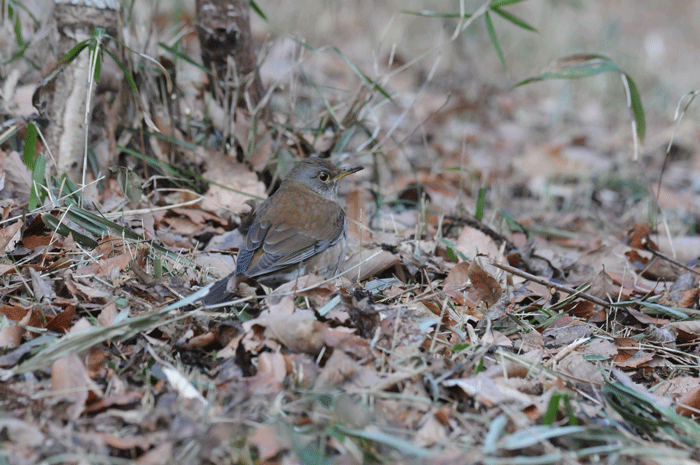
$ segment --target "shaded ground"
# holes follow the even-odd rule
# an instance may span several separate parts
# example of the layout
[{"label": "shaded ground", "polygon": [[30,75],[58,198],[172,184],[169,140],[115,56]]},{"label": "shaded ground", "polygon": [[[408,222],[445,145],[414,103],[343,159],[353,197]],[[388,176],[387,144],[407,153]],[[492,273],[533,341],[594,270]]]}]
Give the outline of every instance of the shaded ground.
[{"label": "shaded ground", "polygon": [[[115,124],[94,124],[94,151],[117,161],[123,170],[72,197],[61,195],[61,182],[47,178],[43,206],[27,212],[32,174],[21,162],[25,125],[4,139],[1,156],[4,176],[2,238],[4,248],[0,370],[2,458],[10,463],[299,463],[694,463],[699,460],[698,296],[699,146],[694,103],[677,128],[672,117],[678,100],[695,85],[698,6],[692,2],[585,5],[530,2],[504,7],[541,31],[529,33],[492,14],[508,70],[503,71],[481,16],[456,36],[457,20],[412,15],[399,11],[446,8],[419,3],[396,6],[363,2],[296,6],[281,2],[260,4],[270,22],[253,15],[253,32],[263,51],[260,75],[270,94],[271,122],[256,128],[254,115],[238,109],[235,124],[208,98],[205,72],[157,45],[161,41],[197,61],[199,54],[191,10],[142,11],[125,19],[128,45],[163,62],[174,79],[177,105],[160,107],[159,74],[134,55],[143,108],[166,139],[156,137],[132,106],[113,114],[117,99],[108,93],[97,105]],[[314,152],[367,167],[342,187],[349,220],[350,250],[344,278],[324,283],[314,277],[215,310],[177,303],[207,282],[231,272],[251,196],[265,197],[296,159]],[[647,113],[647,136],[635,159],[630,115],[619,78],[614,73],[573,81],[546,81],[513,89],[514,82],[539,73],[553,59],[581,52],[606,54],[636,81]],[[40,27],[22,15],[29,49],[2,68],[7,118],[30,113],[31,93],[52,51]],[[2,44],[3,57],[16,51],[16,41]],[[4,21],[10,38],[13,21]]]}]

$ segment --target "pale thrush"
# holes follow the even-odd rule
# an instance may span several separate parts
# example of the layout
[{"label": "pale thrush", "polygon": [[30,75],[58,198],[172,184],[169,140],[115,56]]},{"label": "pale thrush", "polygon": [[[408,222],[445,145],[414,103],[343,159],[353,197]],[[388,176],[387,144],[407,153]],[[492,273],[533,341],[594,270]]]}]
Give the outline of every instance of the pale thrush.
[{"label": "pale thrush", "polygon": [[253,222],[239,251],[235,272],[214,284],[209,292],[203,299],[203,304],[212,305],[228,301],[234,297],[229,283],[237,275],[244,275],[262,284],[273,288],[307,274],[316,273],[326,278],[335,276],[345,261],[347,240],[347,224],[345,212],[337,199],[338,183],[344,176],[363,170],[363,166],[336,167],[328,160],[312,157],[297,163],[281,184],[278,190],[256,209]]}]

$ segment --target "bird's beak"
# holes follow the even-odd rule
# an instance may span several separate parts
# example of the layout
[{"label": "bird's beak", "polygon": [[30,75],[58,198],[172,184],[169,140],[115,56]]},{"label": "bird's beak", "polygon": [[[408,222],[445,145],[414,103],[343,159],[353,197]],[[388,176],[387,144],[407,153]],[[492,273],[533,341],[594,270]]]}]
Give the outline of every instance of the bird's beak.
[{"label": "bird's beak", "polygon": [[340,168],[342,171],[334,177],[333,181],[337,181],[351,174],[355,173],[364,169],[364,167],[359,165],[355,166],[342,167]]}]

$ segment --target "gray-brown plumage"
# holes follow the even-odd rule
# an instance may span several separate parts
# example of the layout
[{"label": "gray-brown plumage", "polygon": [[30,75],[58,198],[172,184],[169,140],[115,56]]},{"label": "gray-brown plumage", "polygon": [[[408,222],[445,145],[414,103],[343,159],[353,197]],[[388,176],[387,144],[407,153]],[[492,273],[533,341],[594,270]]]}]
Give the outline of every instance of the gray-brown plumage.
[{"label": "gray-brown plumage", "polygon": [[238,255],[236,270],[232,274],[216,283],[202,300],[207,306],[227,301],[233,297],[229,291],[229,282],[235,275],[244,275],[270,287],[275,287],[303,275],[315,272],[329,279],[336,274],[345,260],[347,240],[347,228],[345,212],[336,199],[339,179],[361,170],[363,166],[336,167],[326,159],[308,158],[295,165],[276,192],[260,205]]}]

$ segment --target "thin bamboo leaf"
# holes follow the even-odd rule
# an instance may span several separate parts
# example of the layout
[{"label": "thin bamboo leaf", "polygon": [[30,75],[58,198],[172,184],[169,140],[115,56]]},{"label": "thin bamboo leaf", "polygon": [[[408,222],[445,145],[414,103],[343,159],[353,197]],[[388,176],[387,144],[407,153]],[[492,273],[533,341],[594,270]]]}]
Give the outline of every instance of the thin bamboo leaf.
[{"label": "thin bamboo leaf", "polygon": [[336,47],[332,47],[334,51],[339,54],[348,65],[368,86],[378,91],[385,97],[392,102],[393,100],[389,94],[389,93],[365,74],[347,57]]},{"label": "thin bamboo leaf", "polygon": [[471,14],[466,14],[462,15],[458,13],[439,13],[434,11],[426,10],[417,11],[415,10],[402,10],[402,13],[408,14],[416,16],[435,18],[463,19],[467,19],[471,17]]},{"label": "thin bamboo leaf", "polygon": [[42,202],[45,197],[45,191],[40,187],[44,184],[44,180],[46,165],[46,158],[41,152],[36,158],[34,167],[32,171],[32,187],[28,207],[30,211],[34,210]]},{"label": "thin bamboo leaf", "polygon": [[62,236],[66,237],[72,234],[75,241],[83,247],[94,248],[100,244],[95,240],[77,231],[60,222],[60,220],[54,216],[49,214],[43,214],[41,218],[45,225]]},{"label": "thin bamboo leaf", "polygon": [[377,431],[369,431],[353,429],[348,428],[342,425],[336,425],[337,428],[346,435],[360,438],[386,445],[404,453],[420,458],[426,458],[434,456],[436,453],[407,441],[385,433]]},{"label": "thin bamboo leaf", "polygon": [[532,32],[538,32],[536,28],[535,28],[525,21],[517,16],[498,7],[491,6],[491,10],[499,15],[508,21],[519,27]]},{"label": "thin bamboo leaf", "polygon": [[34,123],[28,123],[25,132],[24,145],[23,156],[22,158],[24,163],[31,172],[34,168],[36,159],[36,147],[37,129]]},{"label": "thin bamboo leaf", "polygon": [[158,42],[158,46],[164,49],[173,55],[182,60],[209,74],[210,72],[209,68],[195,61],[188,56],[184,54],[180,51],[162,42]]},{"label": "thin bamboo leaf", "polygon": [[542,425],[520,430],[507,437],[503,444],[503,448],[510,450],[520,449],[530,447],[543,441],[558,437],[569,436],[586,430],[586,427],[580,426],[574,426],[554,427],[547,425]]},{"label": "thin bamboo leaf", "polygon": [[255,0],[251,0],[249,1],[251,9],[266,22],[268,22],[268,18],[267,17],[262,10]]},{"label": "thin bamboo leaf", "polygon": [[497,38],[496,34],[490,15],[491,14],[487,11],[484,13],[484,17],[489,36],[498,56],[504,70],[507,70],[507,66],[505,60],[500,44]]},{"label": "thin bamboo leaf", "polygon": [[637,132],[640,139],[644,139],[646,128],[645,115],[642,104],[640,95],[636,85],[629,75],[623,72],[623,78],[626,82],[629,90],[629,95],[630,101],[628,102],[634,117],[637,127]]}]

